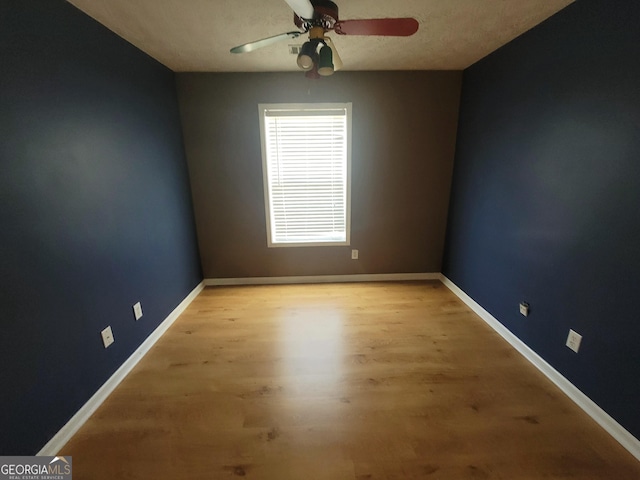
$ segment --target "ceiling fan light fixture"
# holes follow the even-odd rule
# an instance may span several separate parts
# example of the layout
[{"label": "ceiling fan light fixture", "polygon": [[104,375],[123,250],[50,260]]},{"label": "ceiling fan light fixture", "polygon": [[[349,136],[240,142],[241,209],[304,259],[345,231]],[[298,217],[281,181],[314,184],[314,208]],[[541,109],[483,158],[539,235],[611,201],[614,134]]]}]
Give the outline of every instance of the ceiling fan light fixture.
[{"label": "ceiling fan light fixture", "polygon": [[317,80],[317,79],[321,78],[321,77],[318,72],[318,68],[317,63],[314,63],[313,68],[305,72],[305,77],[309,79]]},{"label": "ceiling fan light fixture", "polygon": [[314,65],[314,59],[316,56],[316,49],[317,45],[313,42],[308,41],[303,44],[299,54],[298,53],[297,62],[298,66],[303,70],[308,71],[312,69]]},{"label": "ceiling fan light fixture", "polygon": [[330,37],[325,36],[323,39],[325,44],[332,49],[332,59],[334,66],[334,71],[342,70],[343,66],[343,63],[335,46],[333,42]]},{"label": "ceiling fan light fixture", "polygon": [[331,48],[326,45],[321,48],[319,56],[318,69],[319,75],[324,76],[331,76],[334,72],[333,54]]}]

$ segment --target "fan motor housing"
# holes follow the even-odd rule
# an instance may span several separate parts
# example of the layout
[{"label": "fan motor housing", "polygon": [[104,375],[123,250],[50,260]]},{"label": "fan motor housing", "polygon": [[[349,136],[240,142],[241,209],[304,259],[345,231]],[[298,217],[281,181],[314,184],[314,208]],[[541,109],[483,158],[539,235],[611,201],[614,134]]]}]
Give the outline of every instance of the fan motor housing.
[{"label": "fan motor housing", "polygon": [[301,19],[298,15],[294,13],[294,22],[297,27],[308,31],[312,26],[321,27],[325,30],[329,30],[333,29],[335,24],[338,20],[338,6],[333,1],[327,0],[310,0],[314,8],[314,18],[309,20]]}]

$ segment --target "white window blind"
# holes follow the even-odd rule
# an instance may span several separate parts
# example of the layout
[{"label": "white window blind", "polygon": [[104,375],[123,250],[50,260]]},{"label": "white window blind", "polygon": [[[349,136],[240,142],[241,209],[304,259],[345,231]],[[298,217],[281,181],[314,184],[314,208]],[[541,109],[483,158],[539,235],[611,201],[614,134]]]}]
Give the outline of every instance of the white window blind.
[{"label": "white window blind", "polygon": [[312,104],[308,105],[259,105],[262,142],[268,246],[348,245],[350,221],[350,114],[351,104]]}]

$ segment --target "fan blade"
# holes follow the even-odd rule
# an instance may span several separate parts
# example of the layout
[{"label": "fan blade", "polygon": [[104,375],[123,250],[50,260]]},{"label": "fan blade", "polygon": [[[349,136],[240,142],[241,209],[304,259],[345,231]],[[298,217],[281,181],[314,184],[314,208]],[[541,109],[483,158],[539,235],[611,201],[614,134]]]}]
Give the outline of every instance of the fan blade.
[{"label": "fan blade", "polygon": [[324,37],[324,39],[329,47],[331,48],[334,67],[334,71],[337,71],[343,68],[343,63],[332,40],[328,37]]},{"label": "fan blade", "polygon": [[281,41],[287,39],[291,39],[299,37],[303,33],[298,31],[293,31],[278,35],[247,43],[239,46],[234,47],[229,51],[232,53],[243,53],[250,52],[255,50]]},{"label": "fan blade", "polygon": [[314,8],[310,0],[285,0],[286,2],[291,8],[300,18],[309,20],[313,18],[314,14]]},{"label": "fan blade", "polygon": [[413,18],[384,18],[382,19],[347,20],[336,22],[334,29],[337,34],[344,35],[369,35],[392,36],[411,36],[418,30],[419,24],[417,20]]}]

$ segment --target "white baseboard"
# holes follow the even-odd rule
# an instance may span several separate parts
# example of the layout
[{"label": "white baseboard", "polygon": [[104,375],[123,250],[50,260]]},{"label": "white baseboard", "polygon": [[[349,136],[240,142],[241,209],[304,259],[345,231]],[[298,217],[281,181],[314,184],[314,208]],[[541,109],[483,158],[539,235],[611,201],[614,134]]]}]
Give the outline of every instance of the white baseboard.
[{"label": "white baseboard", "polygon": [[56,434],[42,448],[36,455],[41,456],[55,456],[70,439],[90,417],[107,398],[127,375],[137,364],[180,315],[204,288],[204,282],[200,282],[189,294],[146,339],[116,371]]},{"label": "white baseboard", "polygon": [[440,280],[442,274],[436,273],[397,273],[395,274],[363,274],[341,275],[301,276],[265,277],[229,278],[210,278],[203,280],[206,286],[260,285],[295,284],[330,283],[366,282],[391,281]]},{"label": "white baseboard", "polygon": [[440,275],[441,281],[446,286],[480,317],[558,387],[574,402],[591,417],[640,462],[640,441],[629,432],[568,380],[523,342],[487,311],[444,275]]}]

